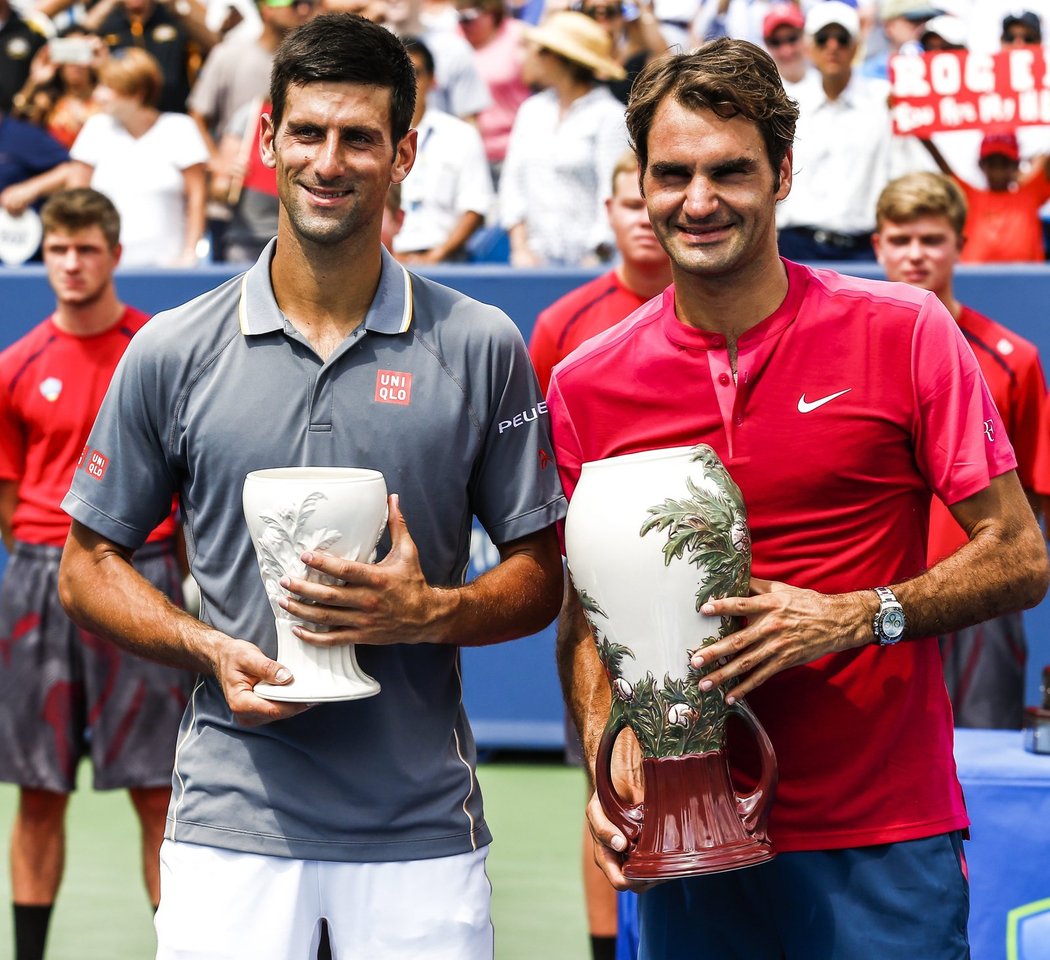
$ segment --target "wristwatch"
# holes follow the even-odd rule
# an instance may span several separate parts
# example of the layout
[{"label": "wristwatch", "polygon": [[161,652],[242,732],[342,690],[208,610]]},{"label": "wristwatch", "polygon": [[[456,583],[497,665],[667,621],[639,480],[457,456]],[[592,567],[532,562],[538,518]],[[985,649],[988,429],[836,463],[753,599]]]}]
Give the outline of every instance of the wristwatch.
[{"label": "wristwatch", "polygon": [[887,587],[873,588],[880,601],[880,607],[873,620],[874,644],[881,646],[886,646],[896,644],[902,639],[906,629],[906,618],[903,608],[891,590]]}]

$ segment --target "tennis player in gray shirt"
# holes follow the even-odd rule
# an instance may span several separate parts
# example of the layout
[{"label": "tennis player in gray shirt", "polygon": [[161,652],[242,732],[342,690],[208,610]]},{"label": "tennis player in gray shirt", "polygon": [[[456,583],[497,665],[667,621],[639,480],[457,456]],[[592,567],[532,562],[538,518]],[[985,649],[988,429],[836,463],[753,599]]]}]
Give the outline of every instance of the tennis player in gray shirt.
[{"label": "tennis player in gray shirt", "polygon": [[[141,655],[201,672],[180,730],[162,864],[157,956],[273,960],[313,956],[324,920],[337,958],[487,960],[493,953],[485,854],[490,840],[474,770],[476,753],[462,705],[458,647],[504,641],[536,631],[555,617],[561,598],[561,565],[554,525],[566,509],[551,456],[546,411],[520,334],[503,313],[407,272],[380,247],[380,230],[387,187],[409,175],[415,155],[413,68],[399,41],[383,28],[346,13],[318,17],[285,40],[275,59],[269,116],[259,144],[265,162],[276,168],[281,205],[278,236],[247,273],[148,323],[133,342],[112,384],[63,507],[75,519],[60,569],[63,603],[78,622]],[[305,640],[357,644],[359,664],[383,686],[375,698],[317,705],[267,701],[252,692],[256,682],[287,683],[288,671],[277,661],[274,623],[239,502],[244,476],[252,470],[289,465],[352,466],[381,470],[391,492],[389,530],[376,565],[355,564],[316,551],[302,555],[308,566],[345,582],[345,587],[290,580],[288,612],[331,631]],[[176,493],[184,510],[191,567],[202,593],[202,623],[178,611],[133,570],[129,559],[170,505]],[[499,547],[501,563],[470,584],[463,584],[474,515]],[[381,387],[394,377],[397,397]]]}]

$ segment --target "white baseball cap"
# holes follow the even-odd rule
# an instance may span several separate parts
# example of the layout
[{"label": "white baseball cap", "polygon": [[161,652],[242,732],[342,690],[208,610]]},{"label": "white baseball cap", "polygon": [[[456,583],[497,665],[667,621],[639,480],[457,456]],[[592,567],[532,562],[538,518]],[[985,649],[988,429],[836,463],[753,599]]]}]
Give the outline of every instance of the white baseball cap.
[{"label": "white baseball cap", "polygon": [[833,24],[841,26],[855,41],[860,35],[860,20],[856,8],[840,0],[827,0],[811,7],[806,17],[805,26],[805,32],[807,36],[813,36],[826,27]]}]

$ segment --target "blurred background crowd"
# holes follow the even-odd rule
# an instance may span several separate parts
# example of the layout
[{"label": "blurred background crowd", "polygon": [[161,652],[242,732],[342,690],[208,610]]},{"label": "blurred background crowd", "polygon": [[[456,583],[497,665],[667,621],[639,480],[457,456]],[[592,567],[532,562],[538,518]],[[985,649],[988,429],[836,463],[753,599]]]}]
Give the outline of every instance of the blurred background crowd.
[{"label": "blurred background crowd", "polygon": [[1024,9],[994,0],[826,0],[796,3],[759,0],[553,0],[8,0],[0,0],[0,195],[4,228],[60,188],[90,185],[111,197],[122,216],[123,265],[157,267],[252,261],[277,229],[276,177],[258,158],[258,133],[267,98],[271,56],[285,34],[321,10],[353,11],[386,25],[406,40],[419,75],[419,157],[410,178],[390,198],[386,242],[405,263],[508,262],[517,266],[596,266],[617,256],[605,209],[616,164],[628,143],[622,115],[633,79],[649,59],[727,34],[767,48],[800,107],[793,191],[777,213],[782,254],[801,261],[871,259],[876,199],[887,182],[905,173],[928,169],[950,175],[964,191],[970,212],[963,261],[1044,261],[1050,184],[1043,157],[1050,152],[1050,127],[945,132],[926,142],[891,134],[888,78],[889,57],[945,49],[991,52],[1013,44],[1041,44],[1050,0],[1030,0]]}]

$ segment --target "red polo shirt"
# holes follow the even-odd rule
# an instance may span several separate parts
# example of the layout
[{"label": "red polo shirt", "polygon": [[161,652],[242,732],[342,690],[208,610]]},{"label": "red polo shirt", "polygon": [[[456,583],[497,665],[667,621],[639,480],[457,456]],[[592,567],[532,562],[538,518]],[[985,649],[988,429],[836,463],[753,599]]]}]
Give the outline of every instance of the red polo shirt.
[{"label": "red polo shirt", "polygon": [[[1044,424],[1042,410],[1047,391],[1036,346],[998,323],[964,306],[958,322],[975,355],[1015,452],[1018,464],[1017,471],[1021,484],[1028,490],[1035,489],[1035,461],[1041,431],[1050,430],[1050,423]],[[935,498],[931,508],[928,560],[931,565],[951,554],[967,541],[965,533],[942,502]]]},{"label": "red polo shirt", "polygon": [[[99,335],[82,337],[62,331],[48,318],[0,354],[0,479],[19,482],[18,501],[13,518],[14,539],[32,544],[64,545],[70,526],[70,518],[59,506],[68,491],[91,428],[114,371],[132,337],[150,317],[128,306],[117,323]],[[172,536],[176,525],[170,516],[150,535],[150,541]]]},{"label": "red polo shirt", "polygon": [[536,370],[541,389],[546,393],[553,367],[586,340],[623,320],[646,302],[645,298],[626,287],[614,270],[600,276],[565,295],[539,314],[529,344],[529,352]]},{"label": "red polo shirt", "polygon": [[[881,586],[915,576],[926,567],[926,535],[931,490],[952,502],[986,489],[992,477],[1015,468],[1014,454],[976,362],[955,322],[935,297],[906,285],[859,280],[786,262],[790,290],[781,306],[738,339],[738,383],[734,383],[724,338],[681,324],[675,316],[673,287],[607,333],[595,337],[556,367],[548,396],[556,453],[566,493],[571,497],[583,462],[641,450],[706,443],[717,451],[744,494],[753,540],[753,575],[832,593]],[[775,744],[781,779],[770,822],[773,841],[783,851],[869,845],[932,835],[968,824],[952,753],[952,717],[934,639],[844,651],[780,673],[747,697]],[[746,744],[733,746],[742,783],[754,777],[756,766]]]}]

